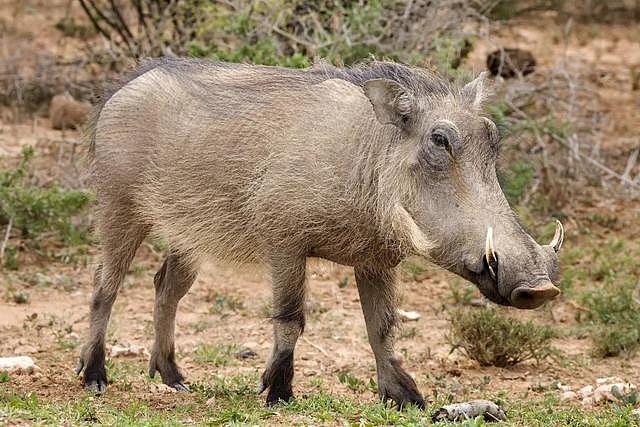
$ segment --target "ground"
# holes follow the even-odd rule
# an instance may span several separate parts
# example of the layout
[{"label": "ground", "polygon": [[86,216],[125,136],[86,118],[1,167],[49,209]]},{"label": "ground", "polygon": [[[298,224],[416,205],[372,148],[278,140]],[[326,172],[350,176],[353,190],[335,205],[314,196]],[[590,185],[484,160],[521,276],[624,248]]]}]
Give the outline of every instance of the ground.
[{"label": "ground", "polygon": [[[105,396],[96,397],[84,391],[81,380],[74,372],[80,346],[87,332],[92,275],[100,257],[96,245],[75,251],[59,245],[49,245],[50,256],[29,256],[18,272],[0,270],[0,284],[8,297],[0,301],[0,356],[30,355],[41,369],[33,375],[10,374],[6,382],[0,376],[0,422],[8,425],[93,423],[139,425],[244,423],[271,425],[312,424],[410,425],[430,423],[430,412],[445,403],[480,398],[492,399],[506,406],[509,425],[531,426],[556,425],[639,425],[640,419],[631,415],[634,406],[615,403],[584,407],[578,402],[561,402],[558,382],[577,388],[595,383],[598,378],[615,376],[640,386],[640,356],[600,358],[594,355],[590,338],[576,319],[582,309],[578,290],[589,290],[590,279],[579,280],[569,292],[542,308],[528,312],[503,308],[508,315],[555,326],[561,333],[553,342],[563,356],[538,363],[528,362],[508,368],[483,367],[458,352],[452,352],[446,339],[451,311],[462,303],[453,296],[468,286],[464,281],[419,259],[406,260],[401,267],[402,309],[419,312],[419,320],[404,322],[398,337],[397,349],[429,403],[425,412],[412,407],[403,411],[379,403],[375,388],[375,369],[351,269],[321,261],[310,261],[307,274],[309,291],[307,328],[296,349],[294,391],[297,398],[292,404],[265,407],[264,396],[257,396],[258,379],[270,352],[271,337],[269,280],[261,266],[208,263],[179,307],[176,332],[177,359],[189,382],[192,393],[172,393],[147,375],[147,356],[109,357],[108,370],[111,383]],[[611,119],[605,130],[611,149],[624,151],[640,130],[639,93],[630,91],[629,68],[640,66],[638,28],[599,26],[570,42],[571,56],[608,72],[594,74],[603,81],[600,90]],[[573,269],[589,270],[598,247],[620,240],[626,241],[624,252],[637,259],[640,254],[639,203],[601,200],[590,204],[583,201],[570,208],[565,246],[572,253],[563,260]],[[137,344],[149,349],[152,343],[153,276],[162,263],[163,248],[154,242],[144,242],[116,302],[108,332],[108,346]],[[78,141],[79,133],[51,131],[46,118],[17,123],[4,117],[0,125],[0,157],[15,158],[23,144],[34,144],[41,154],[41,165],[53,176],[60,176],[71,165],[69,141]],[[500,29],[492,43],[504,40],[531,49],[543,66],[554,66],[559,44],[552,39],[564,29],[561,24],[549,18],[544,27],[530,21]],[[33,4],[30,25],[43,24],[43,34],[32,33],[31,45],[49,49],[59,35],[42,23],[50,21]],[[469,61],[477,69],[491,44],[480,44]],[[29,302],[19,304],[8,294],[27,293]],[[592,218],[615,218],[614,225],[583,219]],[[55,43],[64,55],[70,54],[68,44]],[[81,181],[82,171],[72,176]],[[525,41],[538,40],[528,47]]]}]

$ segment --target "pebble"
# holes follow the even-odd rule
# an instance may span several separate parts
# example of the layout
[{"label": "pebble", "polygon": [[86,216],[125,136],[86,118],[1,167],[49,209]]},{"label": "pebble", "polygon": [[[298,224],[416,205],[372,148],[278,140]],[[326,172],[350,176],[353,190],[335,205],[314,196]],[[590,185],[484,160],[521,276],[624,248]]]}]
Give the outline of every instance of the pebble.
[{"label": "pebble", "polygon": [[161,384],[154,384],[155,391],[159,393],[177,393],[177,390],[163,383],[159,383]]},{"label": "pebble", "polygon": [[418,312],[414,311],[406,311],[398,308],[397,312],[399,316],[402,320],[413,321],[417,321],[421,316]]},{"label": "pebble", "polygon": [[22,373],[31,374],[40,370],[31,357],[27,356],[18,356],[14,357],[0,357],[0,371],[6,371],[10,373]]},{"label": "pebble", "polygon": [[583,399],[592,395],[593,393],[593,386],[589,385],[587,385],[579,390],[577,393],[579,397]]},{"label": "pebble", "polygon": [[110,356],[115,358],[116,357],[123,357],[145,355],[143,356],[149,357],[150,355],[148,351],[145,347],[133,344],[129,345],[130,346],[113,345],[110,350]]}]

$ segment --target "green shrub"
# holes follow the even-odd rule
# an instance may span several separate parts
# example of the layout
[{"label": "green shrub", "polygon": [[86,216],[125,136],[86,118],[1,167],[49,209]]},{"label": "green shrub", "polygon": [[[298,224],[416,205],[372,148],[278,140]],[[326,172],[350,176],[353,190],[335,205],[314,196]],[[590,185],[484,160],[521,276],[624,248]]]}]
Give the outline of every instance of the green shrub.
[{"label": "green shrub", "polygon": [[447,341],[451,344],[452,350],[461,349],[468,357],[477,361],[484,366],[496,366],[501,367],[510,366],[528,360],[533,360],[537,363],[549,357],[556,357],[560,355],[559,351],[551,345],[551,340],[558,335],[551,327],[537,325],[529,321],[524,322],[500,314],[492,309],[471,310],[467,309],[460,309],[452,313]]},{"label": "green shrub", "polygon": [[507,199],[512,206],[517,205],[524,196],[529,188],[535,172],[533,165],[529,161],[521,160],[517,160],[510,165],[508,171],[505,173],[500,175],[500,183]]},{"label": "green shrub", "polygon": [[[61,188],[55,184],[47,187],[42,187],[34,184],[30,176],[30,167],[34,152],[32,147],[24,146],[21,159],[15,170],[0,171],[0,224],[12,224],[12,228],[20,230],[23,239],[34,239],[46,233],[51,233],[65,244],[78,244],[85,243],[87,227],[79,227],[74,222],[74,218],[85,209],[90,200],[89,194],[83,190],[65,189]],[[11,269],[18,269],[17,253],[15,248],[7,247],[5,254],[5,267]]]}]

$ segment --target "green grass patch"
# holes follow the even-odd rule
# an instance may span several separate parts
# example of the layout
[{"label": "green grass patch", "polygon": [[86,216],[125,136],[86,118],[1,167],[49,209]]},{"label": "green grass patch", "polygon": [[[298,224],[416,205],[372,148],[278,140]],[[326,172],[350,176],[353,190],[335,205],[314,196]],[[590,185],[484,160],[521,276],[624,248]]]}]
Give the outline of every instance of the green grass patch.
[{"label": "green grass patch", "polygon": [[484,366],[495,366],[502,367],[514,365],[524,361],[533,360],[538,363],[550,357],[556,357],[560,355],[559,350],[551,346],[551,340],[557,336],[556,331],[550,327],[538,325],[530,321],[525,322],[503,315],[492,309],[458,309],[452,313],[450,321],[450,331],[447,338],[453,350],[460,349],[470,358],[475,360]]},{"label": "green grass patch", "polygon": [[[43,425],[85,425],[156,426],[193,424],[198,425],[357,425],[371,426],[394,425],[403,426],[432,425],[431,413],[452,400],[437,399],[423,411],[411,406],[401,411],[390,404],[380,403],[376,398],[364,399],[359,395],[339,397],[322,390],[305,395],[300,395],[290,403],[268,407],[263,403],[264,396],[258,396],[256,390],[258,375],[238,375],[226,377],[212,377],[208,382],[192,384],[192,393],[185,396],[175,394],[175,404],[160,403],[156,408],[153,401],[140,400],[133,392],[96,398],[80,392],[77,398],[56,401],[40,398],[32,393],[20,393],[0,388],[0,422]],[[640,419],[632,415],[633,406],[622,402],[587,410],[579,406],[561,404],[555,392],[540,396],[536,394],[513,395],[504,391],[481,397],[496,401],[506,409],[508,420],[500,425],[511,426],[621,426],[636,426]],[[438,423],[439,426],[482,426],[490,424],[478,419],[459,423]]]},{"label": "green grass patch", "polygon": [[579,255],[569,253],[560,260],[565,263],[563,278],[560,282],[561,288],[569,290],[568,294],[582,303],[586,311],[578,313],[577,318],[592,339],[595,354],[602,357],[615,356],[633,356],[640,348],[640,262],[640,248],[637,244],[616,239],[604,242],[598,241],[591,242],[580,250],[575,250]]},{"label": "green grass patch", "polygon": [[194,359],[202,363],[211,364],[215,366],[226,366],[235,363],[236,357],[240,349],[235,345],[212,345],[202,344],[196,348],[194,355]]}]

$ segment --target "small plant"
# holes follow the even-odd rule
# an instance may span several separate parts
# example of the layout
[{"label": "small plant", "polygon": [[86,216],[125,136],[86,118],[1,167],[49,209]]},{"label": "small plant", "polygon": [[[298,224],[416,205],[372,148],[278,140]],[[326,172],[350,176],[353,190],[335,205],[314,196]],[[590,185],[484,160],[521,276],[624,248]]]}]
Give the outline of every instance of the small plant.
[{"label": "small plant", "polygon": [[8,372],[3,370],[4,371],[0,371],[0,383],[6,383],[10,381],[9,373]]},{"label": "small plant", "polygon": [[470,305],[474,297],[475,291],[475,287],[471,285],[466,285],[462,286],[457,283],[450,285],[451,292],[451,296],[455,304],[464,306],[466,305]]},{"label": "small plant", "polygon": [[349,283],[349,278],[348,276],[344,276],[338,283],[338,287],[341,289],[343,289],[347,287]]},{"label": "small plant", "polygon": [[351,374],[347,372],[340,372],[338,376],[339,381],[346,386],[351,390],[356,392],[360,392],[364,391],[367,387],[364,381]]},{"label": "small plant", "polygon": [[213,304],[209,311],[212,314],[223,314],[227,311],[231,311],[235,312],[239,311],[245,307],[242,301],[239,297],[227,295],[221,293],[215,292],[206,297],[206,302],[213,302]]},{"label": "small plant", "polygon": [[194,357],[197,361],[214,365],[215,366],[225,366],[233,363],[235,356],[238,352],[238,347],[234,345],[203,345],[198,346],[194,353]]},{"label": "small plant", "polygon": [[523,361],[532,360],[538,363],[549,357],[556,357],[560,355],[559,351],[551,345],[551,340],[558,335],[551,327],[537,325],[532,322],[524,322],[500,314],[493,309],[471,310],[460,309],[454,312],[451,317],[451,328],[447,339],[452,347],[452,351],[461,348],[468,357],[477,361],[484,366],[495,366],[502,367],[514,365]]},{"label": "small plant", "polygon": [[516,205],[522,200],[530,186],[534,176],[534,168],[529,161],[519,160],[511,164],[507,172],[501,175],[500,180],[501,186],[507,199],[512,206]]}]

